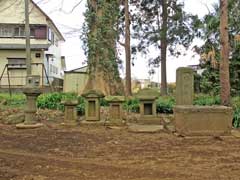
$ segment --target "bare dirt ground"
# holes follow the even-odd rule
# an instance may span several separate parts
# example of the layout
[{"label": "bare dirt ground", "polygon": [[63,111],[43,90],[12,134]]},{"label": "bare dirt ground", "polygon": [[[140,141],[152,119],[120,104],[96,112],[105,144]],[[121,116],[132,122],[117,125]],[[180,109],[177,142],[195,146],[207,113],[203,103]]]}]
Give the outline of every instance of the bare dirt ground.
[{"label": "bare dirt ground", "polygon": [[171,134],[164,133],[146,134],[141,134],[131,133],[124,129],[111,129],[100,126],[85,126],[74,128],[65,128],[52,123],[47,125],[43,128],[31,130],[17,130],[14,126],[6,125],[0,125],[0,180],[163,180],[171,180],[175,179],[184,180],[240,180],[240,139],[229,137],[216,138],[210,137],[201,138],[199,137],[191,138],[177,137]]}]

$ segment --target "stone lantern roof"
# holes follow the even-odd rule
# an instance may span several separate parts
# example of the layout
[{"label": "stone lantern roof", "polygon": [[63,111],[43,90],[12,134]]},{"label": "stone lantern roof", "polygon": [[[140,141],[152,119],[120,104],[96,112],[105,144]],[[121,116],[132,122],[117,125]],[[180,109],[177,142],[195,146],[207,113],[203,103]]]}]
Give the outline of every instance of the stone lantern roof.
[{"label": "stone lantern roof", "polygon": [[99,90],[89,90],[82,94],[83,97],[88,98],[102,98],[106,96]]},{"label": "stone lantern roof", "polygon": [[136,97],[140,100],[153,100],[157,99],[160,94],[158,91],[150,88],[146,88],[141,90],[136,94]]}]

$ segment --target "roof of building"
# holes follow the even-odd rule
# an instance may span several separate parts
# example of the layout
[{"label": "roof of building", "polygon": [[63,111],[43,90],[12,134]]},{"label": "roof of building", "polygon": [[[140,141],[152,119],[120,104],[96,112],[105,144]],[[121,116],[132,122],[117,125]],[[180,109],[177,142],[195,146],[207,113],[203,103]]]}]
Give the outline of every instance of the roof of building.
[{"label": "roof of building", "polygon": [[79,68],[78,68],[67,71],[64,72],[66,73],[87,73],[88,66],[84,66]]},{"label": "roof of building", "polygon": [[45,16],[48,21],[49,19],[49,21],[53,26],[59,35],[62,41],[65,41],[65,38],[64,37],[57,27],[53,21],[40,7],[32,0],[31,1],[36,8]]}]

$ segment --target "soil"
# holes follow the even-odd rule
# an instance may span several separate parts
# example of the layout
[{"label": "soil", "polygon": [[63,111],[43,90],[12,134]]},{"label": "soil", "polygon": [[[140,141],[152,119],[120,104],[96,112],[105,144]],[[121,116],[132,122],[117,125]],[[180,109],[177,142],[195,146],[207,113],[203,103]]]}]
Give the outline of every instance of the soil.
[{"label": "soil", "polygon": [[[61,118],[63,114],[59,113],[46,111],[39,113],[45,126],[39,129],[27,130],[17,130],[14,125],[8,125],[0,124],[0,180],[163,180],[203,180],[240,180],[240,138],[236,138],[231,136],[225,137],[178,137],[170,133],[163,132],[157,133],[131,133],[125,128],[111,128],[103,126],[91,125],[83,125],[76,127],[64,127],[59,125],[62,120],[56,121],[53,117]],[[5,114],[1,112],[2,120]],[[52,114],[53,116],[47,115]]]}]

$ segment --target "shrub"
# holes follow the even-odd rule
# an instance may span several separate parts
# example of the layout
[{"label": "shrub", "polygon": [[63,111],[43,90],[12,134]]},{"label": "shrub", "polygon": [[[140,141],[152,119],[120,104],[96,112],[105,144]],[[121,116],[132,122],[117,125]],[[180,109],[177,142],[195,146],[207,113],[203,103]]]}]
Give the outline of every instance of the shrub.
[{"label": "shrub", "polygon": [[26,102],[26,98],[24,94],[20,93],[11,94],[13,95],[11,97],[10,94],[6,93],[1,93],[0,95],[0,99],[1,103],[3,101],[5,101],[5,105],[9,106],[18,107],[24,105]]},{"label": "shrub", "polygon": [[49,93],[47,94],[42,94],[38,97],[37,102],[37,107],[41,109],[51,109],[62,110],[64,109],[64,105],[62,104],[61,103],[62,100],[70,100],[77,99],[77,95],[73,93]]},{"label": "shrub", "polygon": [[195,96],[193,104],[196,105],[205,106],[220,105],[220,97],[218,96],[213,96],[201,94],[199,94]]},{"label": "shrub", "polygon": [[166,96],[164,97],[159,97],[157,100],[157,105],[156,103],[157,109],[157,113],[161,113],[172,114],[173,112],[173,106],[175,105],[175,101],[174,97],[170,96]]},{"label": "shrub", "polygon": [[140,104],[139,99],[135,98],[131,98],[129,99],[128,99],[124,102],[123,107],[123,108],[129,112],[139,112]]},{"label": "shrub", "polygon": [[77,111],[79,115],[84,115],[85,113],[85,101],[83,97],[79,96],[78,95],[78,100]]},{"label": "shrub", "polygon": [[234,111],[233,118],[233,127],[237,128],[240,127],[240,96],[232,98],[231,103],[232,106]]}]

